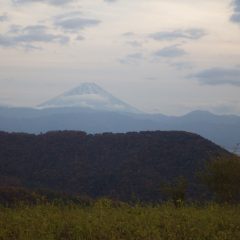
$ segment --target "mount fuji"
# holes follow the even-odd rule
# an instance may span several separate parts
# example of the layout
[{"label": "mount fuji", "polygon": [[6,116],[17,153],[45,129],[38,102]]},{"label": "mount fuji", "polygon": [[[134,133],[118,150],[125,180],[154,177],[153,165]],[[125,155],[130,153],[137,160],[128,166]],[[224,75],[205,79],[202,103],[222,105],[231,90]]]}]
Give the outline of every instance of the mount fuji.
[{"label": "mount fuji", "polygon": [[77,87],[70,90],[50,100],[39,105],[38,108],[42,109],[51,108],[65,108],[72,107],[76,108],[77,107],[100,111],[120,112],[129,113],[140,113],[140,111],[133,107],[120,100],[109,93],[96,84],[94,83],[82,83]]}]

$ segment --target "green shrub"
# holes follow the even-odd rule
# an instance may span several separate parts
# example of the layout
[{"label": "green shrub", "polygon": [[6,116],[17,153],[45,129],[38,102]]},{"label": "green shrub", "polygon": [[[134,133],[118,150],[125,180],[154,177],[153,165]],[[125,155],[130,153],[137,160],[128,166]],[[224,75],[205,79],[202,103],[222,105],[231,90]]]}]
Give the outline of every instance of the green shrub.
[{"label": "green shrub", "polygon": [[240,200],[240,158],[237,156],[230,157],[229,156],[225,157],[221,157],[208,162],[206,165],[205,169],[201,174],[201,178],[203,182],[214,195],[216,200],[222,203],[238,203]]}]

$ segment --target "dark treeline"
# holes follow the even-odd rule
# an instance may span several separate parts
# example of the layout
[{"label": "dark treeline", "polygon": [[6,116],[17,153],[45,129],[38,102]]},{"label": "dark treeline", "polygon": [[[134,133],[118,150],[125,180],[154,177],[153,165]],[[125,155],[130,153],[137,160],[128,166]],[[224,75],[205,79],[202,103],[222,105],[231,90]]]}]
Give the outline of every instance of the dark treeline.
[{"label": "dark treeline", "polygon": [[38,135],[0,132],[0,187],[7,187],[38,189],[46,189],[94,198],[105,197],[127,201],[131,200],[150,201],[158,201],[164,198],[161,186],[180,177],[187,180],[187,194],[189,198],[200,198],[206,195],[206,191],[199,182],[196,173],[202,170],[207,160],[224,155],[231,155],[229,153],[213,143],[195,134],[184,132],[147,132],[119,134],[106,133],[104,134],[88,135],[84,132],[65,131],[61,132],[52,132]]}]

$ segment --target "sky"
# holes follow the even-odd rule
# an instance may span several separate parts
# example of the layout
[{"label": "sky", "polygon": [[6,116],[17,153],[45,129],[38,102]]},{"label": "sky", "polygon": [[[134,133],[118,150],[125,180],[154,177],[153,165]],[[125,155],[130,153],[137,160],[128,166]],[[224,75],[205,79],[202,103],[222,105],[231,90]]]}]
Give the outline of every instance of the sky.
[{"label": "sky", "polygon": [[17,0],[0,0],[0,105],[15,106],[35,106],[76,86],[83,82],[94,82],[122,100],[143,111],[151,113],[161,113],[169,115],[182,115],[194,110],[205,110],[220,114],[235,114],[240,115],[240,0],[167,0]]}]

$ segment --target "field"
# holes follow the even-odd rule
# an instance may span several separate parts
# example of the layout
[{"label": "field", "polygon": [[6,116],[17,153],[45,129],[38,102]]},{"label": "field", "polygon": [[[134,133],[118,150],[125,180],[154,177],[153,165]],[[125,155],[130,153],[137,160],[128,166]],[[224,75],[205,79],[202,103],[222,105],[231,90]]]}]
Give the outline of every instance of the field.
[{"label": "field", "polygon": [[114,203],[109,200],[102,199],[89,206],[85,206],[52,204],[29,206],[24,205],[13,208],[0,207],[0,240],[54,240],[52,239],[61,240],[97,240],[158,240],[240,240],[240,206],[234,206],[211,204],[204,206],[185,206],[177,208],[171,204],[164,204],[156,206],[148,205],[144,206],[139,204],[132,206],[122,203]]}]

